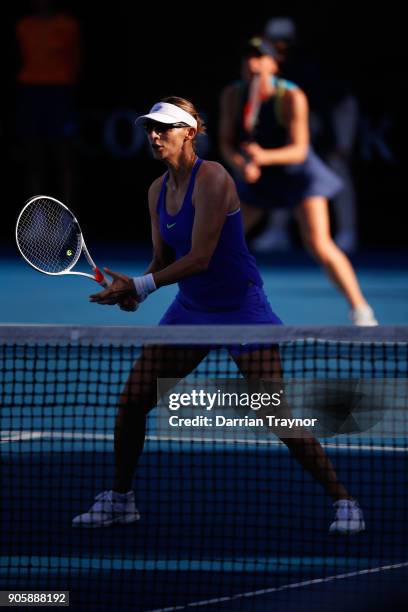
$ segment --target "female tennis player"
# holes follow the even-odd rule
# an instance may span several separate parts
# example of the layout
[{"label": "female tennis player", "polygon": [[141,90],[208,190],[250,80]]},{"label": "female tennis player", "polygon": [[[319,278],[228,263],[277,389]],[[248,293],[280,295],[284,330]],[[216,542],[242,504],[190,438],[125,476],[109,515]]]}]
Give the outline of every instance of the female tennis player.
[{"label": "female tennis player", "polygon": [[[179,293],[160,321],[160,325],[282,324],[280,320],[272,310],[264,293],[262,280],[244,239],[239,201],[234,183],[227,171],[219,163],[198,159],[194,146],[196,136],[204,131],[203,123],[191,102],[177,97],[169,97],[154,105],[148,114],[141,117],[155,158],[164,162],[168,171],[153,182],[148,193],[152,229],[153,259],[144,276],[133,278],[106,270],[113,280],[109,288],[90,297],[91,301],[104,305],[118,304],[128,311],[162,286],[179,283]],[[135,470],[144,446],[146,415],[157,404],[156,387],[158,378],[183,379],[202,361],[210,348],[156,346],[144,348],[130,375],[121,395],[115,429],[115,456],[116,474],[112,490],[101,493],[89,511],[76,517],[72,524],[81,527],[95,527],[135,521],[139,518],[132,489]],[[294,457],[320,483],[336,504],[336,517],[330,528],[331,532],[352,533],[365,529],[362,511],[338,479],[331,463],[320,443],[309,434],[283,440]],[[244,377],[255,379],[282,379],[278,346],[272,346],[262,350],[250,346],[230,348],[230,353]]]},{"label": "female tennis player", "polygon": [[233,172],[241,205],[246,234],[259,222],[265,211],[275,208],[289,208],[293,210],[304,245],[344,295],[351,307],[350,317],[354,324],[366,326],[378,325],[373,312],[363,295],[350,261],[331,238],[329,221],[328,200],[338,193],[342,186],[340,179],[319,159],[309,144],[308,105],[306,97],[302,90],[292,83],[276,76],[279,70],[278,55],[273,46],[259,38],[253,38],[243,52],[243,81],[234,83],[225,88],[221,97],[220,144],[221,153]]}]

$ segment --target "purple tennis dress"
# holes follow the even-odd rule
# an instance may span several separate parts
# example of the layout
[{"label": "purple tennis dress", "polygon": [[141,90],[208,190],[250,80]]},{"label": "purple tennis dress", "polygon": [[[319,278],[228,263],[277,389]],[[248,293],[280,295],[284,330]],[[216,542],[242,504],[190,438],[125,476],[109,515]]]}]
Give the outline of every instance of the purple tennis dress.
[{"label": "purple tennis dress", "polygon": [[[179,282],[179,291],[176,297],[160,321],[159,325],[175,325],[282,324],[281,320],[272,310],[263,289],[263,284],[254,258],[248,250],[244,237],[240,209],[227,215],[219,240],[207,270]],[[169,215],[166,208],[166,197],[168,174],[164,176],[157,205],[157,209],[160,221],[160,233],[164,241],[174,250],[176,259],[180,259],[190,251],[195,211],[192,201],[192,196],[197,173],[203,160],[198,159],[193,168],[185,197],[181,208],[176,215]]]}]

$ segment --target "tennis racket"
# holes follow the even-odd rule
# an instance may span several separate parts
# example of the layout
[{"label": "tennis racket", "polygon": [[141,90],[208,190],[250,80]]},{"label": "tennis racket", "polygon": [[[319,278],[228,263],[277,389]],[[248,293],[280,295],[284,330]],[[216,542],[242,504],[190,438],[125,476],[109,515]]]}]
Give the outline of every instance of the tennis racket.
[{"label": "tennis racket", "polygon": [[[110,284],[91,257],[85,243],[78,221],[68,207],[56,199],[48,196],[37,196],[28,200],[18,217],[16,227],[16,240],[18,248],[23,258],[35,269],[45,274],[52,275],[61,275],[68,274],[82,276],[90,278],[106,288]],[[72,271],[80,258],[82,252],[93,272]]]},{"label": "tennis racket", "polygon": [[260,92],[260,75],[254,75],[249,86],[248,98],[245,104],[243,112],[243,126],[251,141],[258,121],[258,120],[261,103],[262,102]]}]

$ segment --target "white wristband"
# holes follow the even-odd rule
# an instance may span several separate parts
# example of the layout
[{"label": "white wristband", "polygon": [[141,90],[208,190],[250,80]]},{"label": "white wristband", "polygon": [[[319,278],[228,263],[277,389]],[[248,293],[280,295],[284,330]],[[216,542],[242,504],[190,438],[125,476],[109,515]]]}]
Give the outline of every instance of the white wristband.
[{"label": "white wristband", "polygon": [[141,302],[147,298],[150,293],[154,292],[157,288],[154,281],[152,273],[145,275],[132,278],[135,286],[138,301]]}]

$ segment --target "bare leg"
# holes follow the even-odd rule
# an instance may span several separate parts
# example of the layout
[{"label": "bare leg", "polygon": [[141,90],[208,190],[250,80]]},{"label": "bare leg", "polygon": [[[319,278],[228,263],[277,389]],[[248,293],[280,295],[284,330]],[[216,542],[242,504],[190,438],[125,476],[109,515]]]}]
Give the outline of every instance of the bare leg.
[{"label": "bare leg", "polygon": [[353,182],[348,156],[332,153],[327,159],[328,164],[341,178],[343,182],[343,189],[335,196],[331,202],[337,228],[335,239],[337,244],[345,251],[352,251],[356,249],[358,236],[357,219],[357,202],[356,193]]},{"label": "bare leg", "polygon": [[328,275],[344,295],[353,309],[368,305],[362,293],[353,268],[349,260],[333,241],[330,234],[328,203],[324,197],[312,197],[304,200],[296,209],[296,218],[298,222],[301,236],[305,246],[312,255],[323,267]]},{"label": "bare leg", "polygon": [[[302,438],[280,438],[303,468],[308,471],[315,480],[321,484],[327,493],[336,501],[340,499],[352,499],[347,490],[339,480],[332,463],[319,442],[314,436],[303,433]],[[240,370],[246,378],[253,379],[276,380],[276,389],[279,390],[282,386],[282,370],[278,346],[250,352],[234,358]],[[290,412],[290,408],[286,406],[284,409],[286,413]]]},{"label": "bare leg", "polygon": [[288,251],[291,247],[291,241],[289,229],[289,225],[291,220],[291,210],[284,208],[278,208],[271,211],[265,228],[252,242],[252,248],[256,251],[262,252],[279,251]]},{"label": "bare leg", "polygon": [[198,349],[191,349],[184,347],[169,347],[154,346],[144,348],[141,356],[135,364],[121,395],[115,426],[115,476],[113,490],[119,493],[128,492],[131,488],[135,470],[144,445],[146,420],[147,413],[157,404],[157,378],[164,378],[182,379],[190,373],[202,360],[209,351],[205,347]]}]

